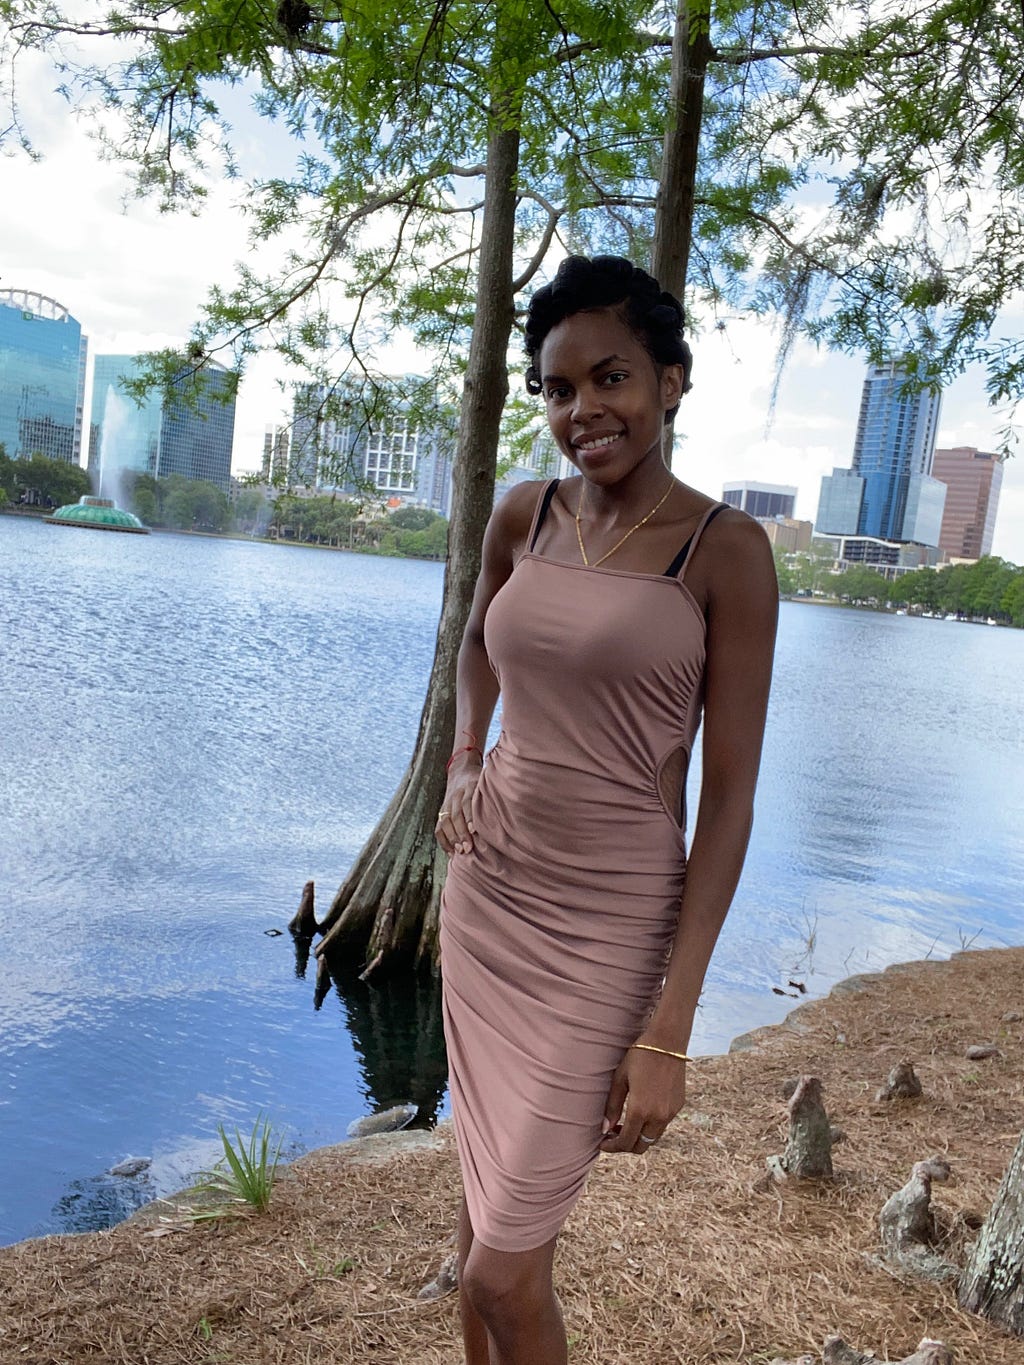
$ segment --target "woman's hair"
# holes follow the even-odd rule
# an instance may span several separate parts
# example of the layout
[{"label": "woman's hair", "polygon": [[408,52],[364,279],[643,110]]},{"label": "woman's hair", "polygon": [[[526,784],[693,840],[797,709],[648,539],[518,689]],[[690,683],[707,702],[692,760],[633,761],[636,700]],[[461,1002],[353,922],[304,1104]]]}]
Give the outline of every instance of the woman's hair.
[{"label": "woman's hair", "polygon": [[[525,327],[525,347],[529,362],[526,372],[526,389],[533,395],[543,392],[537,362],[544,341],[553,328],[568,317],[582,311],[615,308],[657,365],[680,364],[683,368],[683,392],[689,392],[692,355],[682,333],[684,318],[683,306],[672,294],[661,289],[656,279],[624,258],[613,256],[571,256],[562,261],[552,282],[537,290],[530,302]],[[675,408],[665,416],[668,422],[675,416]]]}]

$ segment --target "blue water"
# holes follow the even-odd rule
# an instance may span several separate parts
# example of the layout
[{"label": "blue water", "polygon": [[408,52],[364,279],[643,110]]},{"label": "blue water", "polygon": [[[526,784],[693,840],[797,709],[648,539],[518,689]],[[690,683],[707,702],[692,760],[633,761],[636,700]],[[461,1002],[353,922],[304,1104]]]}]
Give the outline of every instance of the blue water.
[{"label": "blue water", "polygon": [[[109,1222],[143,1198],[172,1189],[215,1158],[217,1124],[248,1129],[261,1111],[285,1134],[288,1152],[342,1139],[351,1118],[412,1097],[426,1118],[444,1109],[436,991],[427,982],[415,993],[336,984],[315,1010],[313,968],[300,975],[286,927],[306,878],[315,878],[323,908],[392,792],[410,755],[433,651],[442,580],[441,566],[293,547],[172,536],[126,537],[0,517],[0,711],[5,766],[0,805],[0,1240]],[[782,1016],[795,1001],[771,993],[792,978],[821,994],[840,976],[966,946],[1024,942],[1024,774],[1022,770],[1024,633],[787,603],[784,609],[755,830],[746,871],[710,973],[693,1047],[722,1049],[737,1032]],[[152,1158],[150,1172],[133,1182],[102,1174],[127,1154]]]}]

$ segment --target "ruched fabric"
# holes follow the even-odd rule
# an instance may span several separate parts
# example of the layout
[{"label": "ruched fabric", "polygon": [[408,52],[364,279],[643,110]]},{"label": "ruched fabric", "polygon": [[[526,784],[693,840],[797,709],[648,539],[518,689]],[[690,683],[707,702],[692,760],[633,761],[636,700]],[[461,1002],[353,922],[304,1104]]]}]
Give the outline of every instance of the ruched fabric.
[{"label": "ruched fabric", "polygon": [[[529,552],[523,556],[487,611],[484,641],[502,693],[502,733],[486,761],[474,800],[474,850],[451,859],[441,910],[441,955],[452,1112],[469,1216],[476,1239],[499,1251],[526,1251],[557,1235],[599,1153],[602,1120],[612,1074],[656,1004],[677,922],[685,870],[685,841],[676,800],[662,791],[661,768],[682,751],[688,757],[700,719],[705,654],[703,614],[680,578],[564,563]],[[702,522],[690,546],[687,563],[698,543]]]}]

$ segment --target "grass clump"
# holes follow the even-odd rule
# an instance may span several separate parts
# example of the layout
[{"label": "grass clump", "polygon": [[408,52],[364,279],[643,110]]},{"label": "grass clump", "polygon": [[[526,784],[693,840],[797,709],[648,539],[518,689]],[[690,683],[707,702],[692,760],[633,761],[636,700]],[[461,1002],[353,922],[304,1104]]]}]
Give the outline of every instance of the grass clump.
[{"label": "grass clump", "polygon": [[228,1135],[223,1125],[218,1125],[218,1132],[225,1154],[212,1171],[207,1173],[198,1188],[211,1195],[225,1197],[228,1205],[204,1210],[193,1216],[202,1219],[218,1218],[229,1212],[242,1212],[242,1206],[248,1206],[259,1212],[265,1211],[269,1205],[283,1140],[273,1143],[270,1121],[258,1115],[251,1133],[245,1138],[236,1128],[233,1141]]}]

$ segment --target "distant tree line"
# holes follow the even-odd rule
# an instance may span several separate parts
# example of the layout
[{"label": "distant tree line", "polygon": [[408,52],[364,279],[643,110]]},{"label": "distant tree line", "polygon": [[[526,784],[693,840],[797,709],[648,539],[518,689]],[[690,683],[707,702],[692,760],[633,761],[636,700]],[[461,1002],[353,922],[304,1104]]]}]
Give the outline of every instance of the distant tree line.
[{"label": "distant tree line", "polygon": [[158,478],[147,473],[127,473],[122,475],[118,491],[126,506],[148,526],[180,530],[223,532],[231,529],[233,517],[230,499],[222,489],[209,480],[190,480],[179,474]]},{"label": "distant tree line", "polygon": [[276,498],[271,505],[267,531],[278,538],[313,544],[329,545],[380,554],[444,560],[447,552],[448,521],[428,508],[405,506],[384,517],[368,514],[367,504],[351,499],[334,496],[306,498],[285,493]]},{"label": "distant tree line", "polygon": [[939,569],[920,568],[890,581],[868,566],[853,566],[838,575],[831,572],[830,561],[813,555],[791,556],[776,553],[776,563],[782,595],[824,594],[851,603],[880,607],[895,607],[973,619],[980,618],[1024,628],[1024,569],[996,556],[986,556],[971,564],[946,565]]},{"label": "distant tree line", "polygon": [[23,459],[14,460],[7,456],[5,448],[0,443],[0,504],[52,506],[56,507],[75,502],[83,495],[91,491],[89,476],[81,466],[50,458],[38,453]]},{"label": "distant tree line", "polygon": [[[151,527],[225,534],[233,531],[303,543],[328,545],[378,554],[445,560],[447,552],[448,520],[428,508],[406,506],[382,517],[370,503],[337,496],[303,498],[287,492],[270,498],[264,485],[255,484],[241,489],[233,505],[223,490],[208,480],[189,480],[177,474],[161,479],[147,473],[123,471],[116,492],[116,500]],[[33,505],[48,509],[66,505],[93,491],[86,469],[37,454],[25,459],[11,460],[0,443],[0,505]]]}]

